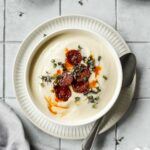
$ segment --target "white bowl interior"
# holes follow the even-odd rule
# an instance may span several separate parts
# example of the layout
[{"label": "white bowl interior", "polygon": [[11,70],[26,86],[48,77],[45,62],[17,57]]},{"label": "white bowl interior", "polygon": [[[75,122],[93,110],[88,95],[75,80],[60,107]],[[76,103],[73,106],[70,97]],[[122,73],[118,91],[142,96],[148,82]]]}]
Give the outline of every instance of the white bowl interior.
[{"label": "white bowl interior", "polygon": [[[50,35],[45,38],[36,46],[31,55],[28,61],[26,69],[26,85],[30,98],[30,99],[38,109],[40,111],[45,115],[52,121],[59,124],[71,126],[77,125],[81,125],[89,123],[101,117],[108,112],[116,101],[121,89],[122,81],[122,70],[119,59],[116,53],[116,52],[110,44],[102,37],[101,36],[91,32],[78,29],[66,29],[54,33]],[[97,48],[93,49],[93,53],[100,54],[101,55],[103,60],[104,70],[103,74],[107,74],[108,78],[107,82],[105,81],[100,80],[103,86],[101,96],[100,94],[101,99],[99,103],[98,109],[95,110],[91,112],[85,111],[83,109],[82,113],[78,114],[79,118],[77,119],[73,119],[74,116],[70,117],[70,119],[66,120],[56,118],[56,117],[49,112],[46,101],[44,99],[44,95],[41,94],[38,79],[40,75],[40,74],[44,68],[44,64],[45,60],[48,61],[48,55],[51,57],[61,57],[62,55],[61,51],[59,50],[65,48],[60,46],[60,49],[59,49],[55,51],[51,48],[56,46],[59,40],[60,43],[63,42],[68,46],[68,41],[72,42],[76,45],[79,44],[83,46],[88,49],[94,47],[94,42],[100,43],[98,44],[102,46],[98,49],[99,52],[97,53]],[[85,37],[89,40],[94,41],[92,45],[90,42],[85,42]],[[35,78],[35,71],[37,75],[37,78]],[[37,72],[36,70],[37,70],[38,66],[40,68]],[[48,51],[52,51],[48,53],[47,54]],[[87,113],[88,113],[88,117],[87,118]],[[75,118],[77,118],[76,115]],[[69,35],[74,35],[72,36]]]}]

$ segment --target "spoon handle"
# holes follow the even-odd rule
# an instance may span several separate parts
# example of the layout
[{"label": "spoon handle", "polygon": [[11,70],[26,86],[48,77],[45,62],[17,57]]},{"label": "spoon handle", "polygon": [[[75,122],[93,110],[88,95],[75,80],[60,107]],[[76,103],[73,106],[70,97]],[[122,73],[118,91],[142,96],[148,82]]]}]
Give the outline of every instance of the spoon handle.
[{"label": "spoon handle", "polygon": [[89,134],[84,141],[82,145],[82,150],[92,150],[93,144],[98,133],[100,128],[103,121],[103,118],[101,118],[97,120],[91,130]]}]

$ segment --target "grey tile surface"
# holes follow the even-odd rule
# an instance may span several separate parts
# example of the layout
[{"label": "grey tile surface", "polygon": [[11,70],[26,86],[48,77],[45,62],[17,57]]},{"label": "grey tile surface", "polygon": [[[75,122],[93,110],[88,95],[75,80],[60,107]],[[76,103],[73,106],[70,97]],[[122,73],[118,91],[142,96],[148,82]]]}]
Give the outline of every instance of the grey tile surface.
[{"label": "grey tile surface", "polygon": [[[115,128],[112,129],[104,134],[100,136],[98,136],[95,142],[95,144],[93,148],[93,150],[115,150]],[[81,150],[81,148],[82,140],[61,140],[61,150]]]},{"label": "grey tile surface", "polygon": [[4,44],[0,43],[0,97],[4,96],[3,95],[3,45]]},{"label": "grey tile surface", "polygon": [[[0,80],[0,101],[5,99],[3,97],[3,67],[5,68],[5,89],[6,103],[11,106],[21,119],[23,123],[25,130],[29,140],[32,145],[31,150],[81,150],[81,140],[76,141],[70,140],[61,140],[61,149],[59,149],[59,139],[48,135],[38,129],[25,118],[15,98],[13,87],[13,83],[12,76],[14,60],[19,47],[20,43],[16,42],[8,42],[4,43],[2,42],[3,38],[4,12],[4,1],[6,2],[6,21],[5,19],[6,27],[6,41],[22,41],[29,32],[42,22],[53,17],[58,16],[60,9],[62,15],[75,14],[87,15],[96,17],[105,21],[114,27],[116,22],[116,16],[117,18],[117,26],[119,31],[127,41],[134,41],[136,42],[129,45],[137,57],[137,87],[136,98],[139,98],[132,106],[130,110],[118,125],[119,130],[112,129],[101,137],[99,136],[95,144],[94,150],[135,150],[138,146],[139,148],[150,147],[150,136],[149,132],[150,128],[149,110],[150,102],[150,82],[149,78],[150,72],[150,43],[136,43],[140,41],[150,41],[150,0],[107,0],[103,1],[97,0],[82,0],[84,5],[80,5],[77,0],[5,0],[0,0]],[[117,133],[117,139],[124,137],[124,138],[119,145],[115,146],[115,137]],[[5,44],[5,67],[3,64],[3,44]],[[61,3],[61,9],[58,7]],[[115,12],[116,8],[118,12]]]},{"label": "grey tile surface", "polygon": [[8,43],[6,44],[5,53],[5,66],[6,64],[5,73],[5,96],[8,97],[15,97],[15,95],[13,85],[13,68],[15,60],[16,55],[19,49],[20,43]]},{"label": "grey tile surface", "polygon": [[38,25],[44,21],[45,21],[59,14],[59,1],[57,0],[43,0],[45,1],[39,0],[7,0],[6,3],[6,40],[9,41],[19,41],[24,39],[26,35],[30,32]]},{"label": "grey tile surface", "polygon": [[140,147],[138,148],[143,148],[142,150],[147,147],[148,148],[150,149],[150,133],[149,135],[150,127],[150,116],[149,118],[150,110],[150,98],[149,100],[145,99],[146,100],[140,101],[140,100],[133,103],[133,104],[125,119],[119,124],[118,131],[118,138],[123,137],[125,138],[120,143],[117,150],[135,150],[135,148]]},{"label": "grey tile surface", "polygon": [[63,140],[62,138],[61,143],[61,150],[71,150],[69,149],[74,150],[81,150],[81,146],[82,140]]},{"label": "grey tile surface", "polygon": [[99,0],[83,0],[83,5],[81,5],[77,2],[80,0],[62,0],[62,7],[61,11],[62,15],[73,14],[80,14],[90,16],[96,17],[103,20],[113,26],[115,26],[115,20],[116,22],[115,15],[115,0],[107,0],[103,1]]},{"label": "grey tile surface", "polygon": [[59,148],[59,139],[46,134],[46,133],[43,132],[36,127],[30,122],[26,119],[16,99],[5,99],[6,103],[14,110],[21,120],[24,126],[25,131],[29,141],[32,147],[31,146],[31,150],[58,150]]},{"label": "grey tile surface", "polygon": [[4,20],[4,16],[3,12],[4,8],[4,1],[2,0],[0,0],[0,41],[3,41],[3,32]]},{"label": "grey tile surface", "polygon": [[137,85],[136,98],[145,98],[150,97],[150,80],[148,80],[150,72],[150,58],[149,60],[150,52],[150,43],[130,43],[129,46],[133,52],[136,56],[137,62]]},{"label": "grey tile surface", "polygon": [[150,1],[148,0],[117,0],[118,4],[117,6],[118,10],[117,17],[118,15],[118,29],[120,33],[124,36],[127,41],[150,41],[150,18]]}]

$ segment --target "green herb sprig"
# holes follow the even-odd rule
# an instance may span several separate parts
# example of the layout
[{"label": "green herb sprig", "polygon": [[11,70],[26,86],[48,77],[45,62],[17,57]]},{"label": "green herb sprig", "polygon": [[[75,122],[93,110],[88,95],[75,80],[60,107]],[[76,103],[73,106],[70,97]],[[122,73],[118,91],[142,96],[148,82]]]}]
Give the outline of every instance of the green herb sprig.
[{"label": "green herb sprig", "polygon": [[83,49],[79,44],[78,46],[78,50],[82,50]]}]

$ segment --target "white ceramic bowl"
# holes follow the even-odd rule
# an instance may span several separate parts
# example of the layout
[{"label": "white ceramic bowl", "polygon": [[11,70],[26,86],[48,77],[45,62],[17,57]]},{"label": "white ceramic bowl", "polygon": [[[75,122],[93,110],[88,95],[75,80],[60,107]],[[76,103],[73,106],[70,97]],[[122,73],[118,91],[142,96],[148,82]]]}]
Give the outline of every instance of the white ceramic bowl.
[{"label": "white ceramic bowl", "polygon": [[[26,88],[28,92],[30,99],[33,103],[38,109],[41,112],[53,122],[60,125],[69,126],[75,126],[84,125],[90,123],[103,116],[112,108],[116,101],[118,97],[121,90],[122,82],[122,69],[119,58],[116,52],[106,39],[95,33],[88,31],[77,29],[65,29],[58,31],[51,34],[44,38],[43,39],[34,49],[32,53],[28,59],[28,60],[25,70],[26,68]],[[44,107],[33,97],[30,86],[29,81],[30,69],[33,58],[37,52],[40,47],[47,41],[53,37],[60,34],[64,32],[67,32],[70,31],[68,32],[75,31],[87,32],[89,35],[96,36],[101,39],[106,43],[109,48],[108,55],[111,55],[116,69],[115,72],[117,76],[117,80],[116,82],[115,89],[112,96],[109,100],[106,106],[103,108],[97,113],[91,117],[78,121],[73,122],[71,121],[65,122],[61,120],[54,119],[53,117],[47,115],[47,112],[46,112]],[[112,86],[113,88],[113,85],[109,85]],[[110,62],[111,64],[111,59]]]}]

